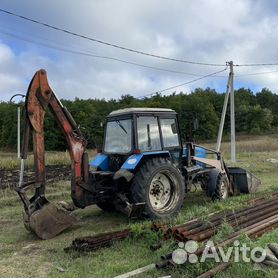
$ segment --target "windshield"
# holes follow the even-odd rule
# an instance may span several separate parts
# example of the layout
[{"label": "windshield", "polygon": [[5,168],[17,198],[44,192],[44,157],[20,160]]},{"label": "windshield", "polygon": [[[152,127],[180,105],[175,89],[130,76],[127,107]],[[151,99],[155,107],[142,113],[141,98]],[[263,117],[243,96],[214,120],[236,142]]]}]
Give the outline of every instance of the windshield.
[{"label": "windshield", "polygon": [[131,119],[125,119],[127,120],[123,120],[109,121],[107,123],[106,133],[105,144],[105,152],[110,153],[127,153],[131,151],[131,142],[132,134]]}]

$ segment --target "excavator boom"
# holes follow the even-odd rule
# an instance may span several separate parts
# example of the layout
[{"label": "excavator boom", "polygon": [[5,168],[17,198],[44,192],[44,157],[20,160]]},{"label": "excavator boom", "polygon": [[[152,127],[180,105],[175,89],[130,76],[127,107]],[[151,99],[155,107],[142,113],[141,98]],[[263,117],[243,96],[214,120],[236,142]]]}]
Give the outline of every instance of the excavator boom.
[{"label": "excavator boom", "polygon": [[[75,218],[62,208],[60,208],[50,203],[45,196],[45,187],[46,183],[45,170],[45,154],[44,131],[44,121],[46,110],[49,107],[64,134],[67,142],[71,160],[71,170],[72,174],[71,181],[71,196],[75,205],[79,207],[84,207],[84,190],[81,184],[86,184],[88,180],[89,170],[88,157],[85,151],[87,143],[77,125],[71,115],[58,99],[48,84],[47,75],[45,70],[38,70],[35,74],[28,88],[25,105],[25,125],[23,137],[21,156],[21,169],[19,185],[16,190],[24,204],[24,222],[27,229],[33,231],[41,238],[45,239],[53,237],[65,229],[74,224]],[[23,182],[24,161],[27,157],[30,134],[32,133],[33,140],[34,167],[35,177],[34,181]],[[30,199],[27,195],[27,190],[34,189],[34,194]]]}]

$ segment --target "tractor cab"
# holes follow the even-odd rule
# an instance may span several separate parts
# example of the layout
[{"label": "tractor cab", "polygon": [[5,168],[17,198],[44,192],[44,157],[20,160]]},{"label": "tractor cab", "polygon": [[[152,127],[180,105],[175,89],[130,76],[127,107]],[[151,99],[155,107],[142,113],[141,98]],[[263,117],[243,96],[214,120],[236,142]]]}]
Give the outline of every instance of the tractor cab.
[{"label": "tractor cab", "polygon": [[128,109],[123,109],[112,112],[108,115],[107,120],[103,150],[103,153],[112,157],[116,155],[125,157],[134,154],[139,154],[153,152],[159,153],[167,150],[179,154],[182,147],[177,117],[177,113],[173,109],[157,108],[126,108]]},{"label": "tractor cab", "polygon": [[137,167],[144,159],[148,159],[152,157],[166,157],[177,166],[181,164],[188,167],[190,163],[197,164],[190,160],[190,156],[194,155],[205,158],[205,150],[198,147],[193,149],[190,145],[184,148],[182,143],[177,114],[174,110],[163,108],[127,108],[114,111],[108,115],[105,129],[103,145],[103,150],[101,154],[97,155],[95,159],[91,161],[90,165],[96,168],[100,171],[107,171],[115,173],[120,170],[122,174],[124,169],[135,173]]}]

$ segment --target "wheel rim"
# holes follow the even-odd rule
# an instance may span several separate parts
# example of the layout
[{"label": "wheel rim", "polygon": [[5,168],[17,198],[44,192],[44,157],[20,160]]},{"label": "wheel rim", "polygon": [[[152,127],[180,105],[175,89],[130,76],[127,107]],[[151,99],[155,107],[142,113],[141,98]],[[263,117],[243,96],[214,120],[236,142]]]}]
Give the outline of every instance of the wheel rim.
[{"label": "wheel rim", "polygon": [[155,174],[151,181],[149,189],[149,200],[152,208],[156,211],[161,213],[164,212],[164,213],[169,211],[173,209],[176,205],[178,201],[178,181],[174,174],[168,171],[159,171],[161,172]]},{"label": "wheel rim", "polygon": [[220,191],[221,197],[222,199],[226,199],[228,195],[228,191],[227,184],[226,185],[225,181],[222,181],[220,185]]}]

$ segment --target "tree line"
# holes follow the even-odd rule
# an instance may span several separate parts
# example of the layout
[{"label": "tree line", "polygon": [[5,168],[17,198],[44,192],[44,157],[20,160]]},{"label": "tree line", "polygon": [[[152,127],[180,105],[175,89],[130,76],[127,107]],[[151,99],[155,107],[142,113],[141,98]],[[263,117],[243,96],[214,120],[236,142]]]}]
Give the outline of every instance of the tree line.
[{"label": "tree line", "polygon": [[[179,115],[181,131],[184,138],[187,136],[196,140],[216,139],[222,111],[225,93],[217,93],[214,89],[208,88],[204,89],[198,88],[189,94],[181,93],[177,94],[175,93],[165,96],[159,94],[143,99],[137,99],[129,95],[124,95],[118,100],[113,99],[109,100],[101,99],[85,99],[76,98],[73,100],[62,100],[62,102],[68,109],[77,123],[79,124],[86,139],[88,140],[88,148],[101,147],[103,138],[103,128],[100,124],[105,122],[106,117],[111,111],[129,107],[157,107],[174,109]],[[241,88],[235,91],[235,110],[236,132],[244,134],[259,134],[271,132],[276,132],[278,120],[278,96],[265,88],[255,94],[249,89]],[[5,102],[0,102],[0,150],[15,150],[17,139],[17,105]],[[66,143],[62,134],[55,120],[50,111],[47,111],[45,122],[45,141],[47,150],[66,150]],[[224,135],[229,135],[230,129],[229,104],[228,107],[224,129]]]}]

